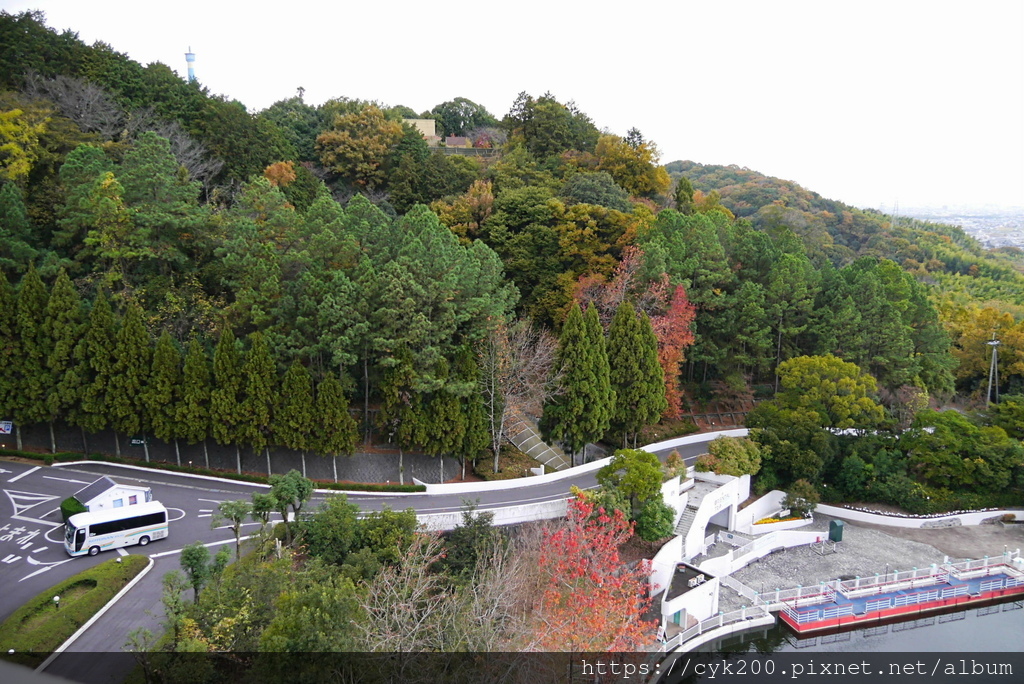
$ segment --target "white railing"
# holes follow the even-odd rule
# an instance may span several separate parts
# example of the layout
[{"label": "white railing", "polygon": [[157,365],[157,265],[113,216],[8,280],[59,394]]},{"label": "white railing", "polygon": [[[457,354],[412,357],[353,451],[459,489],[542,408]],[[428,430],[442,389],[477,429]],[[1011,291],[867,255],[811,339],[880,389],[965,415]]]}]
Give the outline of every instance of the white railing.
[{"label": "white railing", "polygon": [[865,612],[869,613],[892,608],[892,601],[891,597],[889,598],[870,600],[865,603]]},{"label": "white railing", "polygon": [[824,602],[835,598],[834,588],[828,584],[821,584],[803,587],[759,593],[755,598],[755,604],[769,606],[783,604],[791,604],[797,607],[800,603],[807,604],[813,602]]},{"label": "white railing", "polygon": [[753,606],[726,613],[720,613],[704,620],[678,633],[672,638],[660,645],[660,650],[666,652],[677,648],[687,641],[709,631],[723,626],[769,615],[767,608],[763,606]]}]

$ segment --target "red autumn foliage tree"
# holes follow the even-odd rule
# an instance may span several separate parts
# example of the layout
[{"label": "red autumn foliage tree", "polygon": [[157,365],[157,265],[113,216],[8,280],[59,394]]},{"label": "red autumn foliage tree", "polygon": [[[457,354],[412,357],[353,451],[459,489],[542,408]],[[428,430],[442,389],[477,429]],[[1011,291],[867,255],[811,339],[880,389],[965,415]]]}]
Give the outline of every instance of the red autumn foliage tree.
[{"label": "red autumn foliage tree", "polygon": [[652,318],[651,323],[658,341],[658,349],[659,361],[665,377],[665,394],[668,405],[664,416],[673,419],[680,419],[682,410],[682,394],[679,387],[680,368],[685,358],[685,350],[695,342],[692,324],[697,312],[694,305],[689,302],[685,289],[682,285],[678,285],[673,293],[667,312],[663,315]]},{"label": "red autumn foliage tree", "polygon": [[685,350],[694,343],[692,324],[696,315],[696,308],[689,302],[684,286],[670,287],[668,275],[663,273],[659,279],[645,283],[641,279],[644,260],[644,252],[634,245],[623,249],[622,257],[610,281],[599,275],[581,276],[576,285],[575,298],[583,308],[593,302],[597,308],[602,325],[607,329],[619,305],[628,298],[638,311],[644,311],[649,317],[658,342],[658,357],[664,375],[668,407],[664,415],[671,419],[679,419],[682,411],[682,396],[678,380],[681,366],[685,359]]},{"label": "red autumn foliage tree", "polygon": [[535,614],[538,620],[535,648],[544,651],[591,652],[636,650],[652,641],[654,623],[641,619],[651,602],[648,592],[649,561],[642,561],[637,567],[627,568],[622,563],[617,549],[633,535],[632,525],[619,510],[608,513],[586,497],[570,499],[565,524],[547,533],[539,564],[545,583]]}]

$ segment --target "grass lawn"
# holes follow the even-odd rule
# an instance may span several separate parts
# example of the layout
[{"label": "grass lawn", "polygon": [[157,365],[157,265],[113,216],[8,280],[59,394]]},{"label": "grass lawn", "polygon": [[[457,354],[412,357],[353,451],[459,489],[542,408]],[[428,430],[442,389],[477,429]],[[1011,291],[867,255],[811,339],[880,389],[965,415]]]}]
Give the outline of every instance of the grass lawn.
[{"label": "grass lawn", "polygon": [[[0,656],[7,660],[34,668],[73,634],[118,593],[121,589],[147,566],[149,557],[137,555],[120,556],[121,564],[114,559],[93,567],[66,580],[37,595],[12,614],[0,627]],[[59,610],[54,603],[53,596],[60,596]],[[7,655],[11,648],[16,652],[12,655]]]}]

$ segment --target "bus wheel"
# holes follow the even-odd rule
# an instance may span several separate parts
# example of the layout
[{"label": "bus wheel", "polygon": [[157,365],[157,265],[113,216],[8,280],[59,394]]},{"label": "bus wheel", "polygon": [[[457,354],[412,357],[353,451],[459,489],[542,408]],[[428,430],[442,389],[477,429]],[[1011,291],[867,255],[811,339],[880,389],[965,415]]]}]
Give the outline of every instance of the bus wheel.
[{"label": "bus wheel", "polygon": [[98,546],[92,546],[89,550],[89,556],[93,556],[97,555],[100,551],[100,547]]},{"label": "bus wheel", "polygon": [[138,542],[140,546],[144,546],[148,544],[150,542],[150,538],[147,536],[142,536],[139,540],[139,542]]}]

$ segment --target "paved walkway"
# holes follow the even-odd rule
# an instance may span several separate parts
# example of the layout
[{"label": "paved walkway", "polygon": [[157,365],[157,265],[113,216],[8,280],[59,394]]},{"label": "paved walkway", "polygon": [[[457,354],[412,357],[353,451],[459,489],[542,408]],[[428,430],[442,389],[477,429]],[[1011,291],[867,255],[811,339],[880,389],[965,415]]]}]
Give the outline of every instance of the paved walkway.
[{"label": "paved walkway", "polygon": [[[806,545],[771,554],[733,573],[732,577],[758,592],[812,585],[838,578],[864,577],[895,570],[908,570],[942,563],[947,556],[953,561],[1001,554],[1005,547],[1024,549],[1024,525],[987,525],[940,529],[918,530],[862,524],[844,521],[844,534],[837,553],[821,556]],[[750,599],[733,592],[721,592],[719,609],[726,612],[750,604]],[[831,517],[816,513],[814,524],[800,529],[807,531],[821,531],[826,536]],[[921,532],[928,543],[912,538]]]}]

